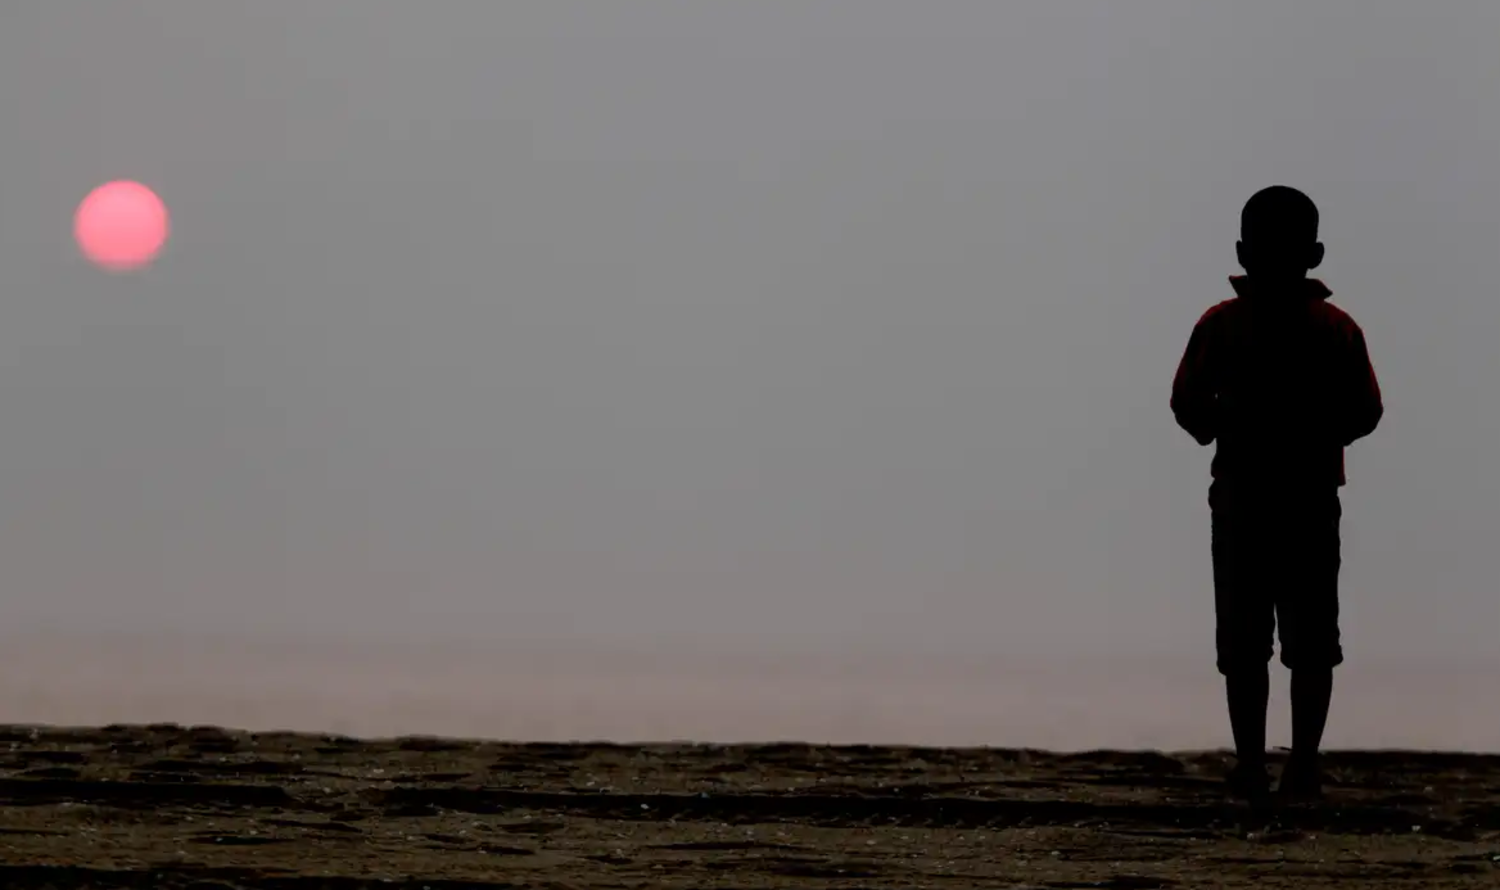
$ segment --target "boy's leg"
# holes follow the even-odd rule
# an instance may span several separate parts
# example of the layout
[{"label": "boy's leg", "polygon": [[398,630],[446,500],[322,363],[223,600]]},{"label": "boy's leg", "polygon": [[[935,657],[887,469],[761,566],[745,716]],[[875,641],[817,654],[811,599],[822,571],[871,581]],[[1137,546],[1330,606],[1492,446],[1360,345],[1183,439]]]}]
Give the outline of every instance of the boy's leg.
[{"label": "boy's leg", "polygon": [[1267,665],[1262,664],[1258,668],[1240,667],[1225,675],[1225,682],[1229,714],[1238,763],[1247,770],[1263,769],[1265,764],[1267,710],[1269,695],[1269,671]]},{"label": "boy's leg", "polygon": [[1264,549],[1266,522],[1260,511],[1230,502],[1221,491],[1211,492],[1213,570],[1215,593],[1217,669],[1225,678],[1227,703],[1238,763],[1232,782],[1240,794],[1256,796],[1265,780],[1266,716],[1269,691],[1268,665],[1272,656],[1275,625],[1274,600],[1262,570],[1270,555]]},{"label": "boy's leg", "polygon": [[1339,625],[1338,576],[1341,565],[1339,528],[1341,509],[1336,492],[1326,498],[1310,502],[1297,514],[1301,520],[1290,524],[1289,531],[1296,537],[1287,548],[1300,574],[1295,583],[1287,584],[1277,608],[1280,624],[1282,662],[1291,670],[1292,751],[1282,783],[1284,792],[1314,796],[1320,793],[1320,748],[1330,707],[1334,668],[1343,662]]},{"label": "boy's leg", "polygon": [[1316,764],[1330,706],[1333,677],[1333,667],[1302,667],[1292,671],[1291,688],[1292,726],[1293,732],[1291,758],[1299,764]]}]

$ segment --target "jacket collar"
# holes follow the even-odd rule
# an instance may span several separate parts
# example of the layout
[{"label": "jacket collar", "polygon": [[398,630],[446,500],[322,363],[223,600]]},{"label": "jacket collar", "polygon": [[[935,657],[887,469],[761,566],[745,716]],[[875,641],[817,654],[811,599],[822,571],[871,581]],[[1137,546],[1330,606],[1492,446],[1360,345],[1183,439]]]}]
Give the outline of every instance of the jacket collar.
[{"label": "jacket collar", "polygon": [[[1308,278],[1297,281],[1295,287],[1274,297],[1301,297],[1310,301],[1324,300],[1331,296],[1331,291],[1320,279]],[[1247,275],[1235,275],[1228,278],[1238,296],[1251,300],[1260,298],[1266,293],[1257,288]]]}]

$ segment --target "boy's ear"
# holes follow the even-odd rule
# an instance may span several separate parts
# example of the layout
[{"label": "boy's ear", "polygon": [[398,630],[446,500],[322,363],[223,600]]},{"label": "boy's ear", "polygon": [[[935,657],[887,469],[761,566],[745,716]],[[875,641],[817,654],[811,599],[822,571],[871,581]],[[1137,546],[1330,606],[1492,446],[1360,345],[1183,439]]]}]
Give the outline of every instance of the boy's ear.
[{"label": "boy's ear", "polygon": [[1247,252],[1245,243],[1241,240],[1236,242],[1236,255],[1239,265],[1243,268],[1248,270],[1247,261]]},{"label": "boy's ear", "polygon": [[1309,270],[1315,269],[1322,264],[1325,254],[1325,247],[1323,243],[1317,242],[1310,247],[1307,259],[1307,266]]}]

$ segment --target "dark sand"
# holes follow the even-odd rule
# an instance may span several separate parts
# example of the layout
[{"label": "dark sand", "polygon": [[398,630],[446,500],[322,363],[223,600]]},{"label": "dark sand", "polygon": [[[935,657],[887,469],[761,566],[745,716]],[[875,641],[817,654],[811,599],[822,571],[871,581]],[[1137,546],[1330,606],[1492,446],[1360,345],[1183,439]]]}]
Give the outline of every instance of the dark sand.
[{"label": "dark sand", "polygon": [[1329,756],[1329,801],[1257,815],[1223,800],[1219,781],[1226,755],[876,747],[530,744],[423,739],[363,740],[324,735],[239,732],[165,725],[76,729],[0,726],[0,888],[284,888],[835,888],[1035,888],[1362,887],[1374,882],[1428,888],[1500,886],[1500,755],[1338,751]]}]

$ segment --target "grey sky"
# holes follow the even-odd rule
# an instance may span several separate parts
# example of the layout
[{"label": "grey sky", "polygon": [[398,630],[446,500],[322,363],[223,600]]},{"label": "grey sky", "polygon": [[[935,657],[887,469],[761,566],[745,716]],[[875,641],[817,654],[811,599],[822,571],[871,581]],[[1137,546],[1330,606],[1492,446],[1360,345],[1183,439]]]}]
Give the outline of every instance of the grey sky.
[{"label": "grey sky", "polygon": [[[1206,489],[1209,455],[1172,424],[1167,388],[1190,327],[1205,307],[1229,295],[1239,205],[1277,181],[1305,189],[1323,208],[1327,284],[1365,329],[1389,407],[1381,430],[1351,450],[1345,508],[1345,626],[1350,665],[1363,657],[1492,653],[1500,621],[1496,254],[1500,249],[1500,3],[1475,2],[624,2],[26,2],[0,10],[0,587],[8,626],[250,629],[718,641],[749,646],[1197,654],[1212,668]],[[69,242],[71,210],[92,186],[118,176],[148,182],[174,210],[174,240],[151,271],[121,278],[88,268]]]}]

